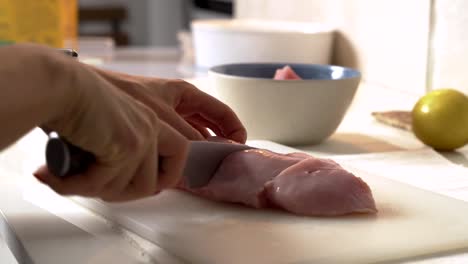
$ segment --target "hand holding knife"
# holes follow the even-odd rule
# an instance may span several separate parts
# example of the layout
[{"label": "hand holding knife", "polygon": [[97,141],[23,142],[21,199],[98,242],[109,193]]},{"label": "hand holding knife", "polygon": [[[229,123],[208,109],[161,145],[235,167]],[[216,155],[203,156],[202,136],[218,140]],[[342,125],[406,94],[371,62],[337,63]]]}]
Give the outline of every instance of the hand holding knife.
[{"label": "hand holding knife", "polygon": [[[184,169],[183,175],[186,179],[189,188],[199,188],[207,184],[224,158],[231,153],[237,151],[252,149],[252,147],[241,144],[224,143],[204,141],[191,141],[188,156]],[[68,177],[86,172],[90,165],[96,162],[96,158],[93,154],[78,147],[72,144],[55,132],[51,130],[46,148],[46,159],[47,165],[51,173],[59,177]],[[76,58],[79,55],[73,50],[64,49],[65,54]],[[155,163],[160,159],[155,156]]]}]

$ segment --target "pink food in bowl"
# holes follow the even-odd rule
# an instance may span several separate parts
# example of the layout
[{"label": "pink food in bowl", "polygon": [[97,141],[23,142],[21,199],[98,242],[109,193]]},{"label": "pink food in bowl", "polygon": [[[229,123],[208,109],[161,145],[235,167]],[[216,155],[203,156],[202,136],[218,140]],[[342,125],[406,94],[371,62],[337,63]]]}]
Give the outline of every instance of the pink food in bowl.
[{"label": "pink food in bowl", "polygon": [[299,80],[303,79],[296,73],[295,74],[294,70],[288,65],[280,69],[277,69],[275,74],[274,76],[274,80]]}]

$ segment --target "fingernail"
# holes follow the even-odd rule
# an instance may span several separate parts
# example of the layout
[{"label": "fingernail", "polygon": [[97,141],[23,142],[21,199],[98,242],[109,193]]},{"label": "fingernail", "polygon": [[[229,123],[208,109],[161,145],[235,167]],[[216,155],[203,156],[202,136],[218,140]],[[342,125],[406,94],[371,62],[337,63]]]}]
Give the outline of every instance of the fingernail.
[{"label": "fingernail", "polygon": [[33,175],[36,179],[42,183],[46,183],[46,182],[43,175],[41,175],[35,172],[34,174],[33,172]]}]

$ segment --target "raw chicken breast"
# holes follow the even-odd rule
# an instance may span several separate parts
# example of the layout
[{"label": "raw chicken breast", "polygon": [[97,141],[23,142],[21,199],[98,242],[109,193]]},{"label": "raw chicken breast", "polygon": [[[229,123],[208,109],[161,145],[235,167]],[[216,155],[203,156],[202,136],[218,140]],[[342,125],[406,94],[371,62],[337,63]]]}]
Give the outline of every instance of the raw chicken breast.
[{"label": "raw chicken breast", "polygon": [[297,75],[291,67],[287,65],[288,66],[285,66],[281,69],[277,69],[275,74],[274,77],[275,80],[300,80],[301,78],[301,77]]},{"label": "raw chicken breast", "polygon": [[318,216],[332,216],[353,213],[373,213],[378,212],[370,189],[365,182],[344,169],[332,160],[315,158],[303,153],[280,154],[265,150],[254,149],[234,153],[225,158],[213,178],[208,185],[202,188],[189,191],[212,200],[240,203],[256,208],[277,207],[299,215]]},{"label": "raw chicken breast", "polygon": [[342,215],[350,213],[376,213],[376,208],[375,203],[370,189],[366,183],[349,172],[345,170],[335,162],[327,159],[307,158],[291,166],[284,170],[272,180],[266,183],[267,195],[268,199],[274,204],[284,209],[297,214],[304,215],[316,215],[327,216]]}]

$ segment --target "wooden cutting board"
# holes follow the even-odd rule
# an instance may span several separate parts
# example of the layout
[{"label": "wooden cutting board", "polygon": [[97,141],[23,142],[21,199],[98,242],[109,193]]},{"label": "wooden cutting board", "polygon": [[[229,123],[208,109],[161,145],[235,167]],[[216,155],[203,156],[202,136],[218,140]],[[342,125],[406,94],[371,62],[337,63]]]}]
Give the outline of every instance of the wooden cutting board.
[{"label": "wooden cutting board", "polygon": [[376,216],[360,215],[330,218],[310,217],[299,217],[285,212],[270,210],[257,210],[231,204],[211,202],[180,191],[167,191],[155,197],[134,202],[111,205],[91,199],[76,198],[78,202],[158,245],[190,263],[292,263],[296,264],[309,263],[366,263],[397,262],[401,260],[446,253],[463,252],[468,248],[468,203],[426,191],[373,174],[347,167],[367,182],[373,191],[379,212]]}]

